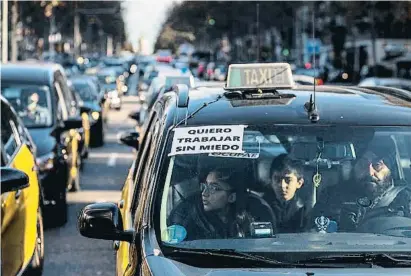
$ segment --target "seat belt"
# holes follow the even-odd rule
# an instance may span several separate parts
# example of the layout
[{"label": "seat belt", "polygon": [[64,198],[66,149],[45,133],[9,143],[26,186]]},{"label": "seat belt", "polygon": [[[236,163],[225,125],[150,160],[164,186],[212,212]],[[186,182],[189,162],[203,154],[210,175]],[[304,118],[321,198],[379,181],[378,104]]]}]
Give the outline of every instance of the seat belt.
[{"label": "seat belt", "polygon": [[388,191],[386,193],[381,199],[374,207],[374,208],[387,207],[392,203],[400,192],[409,187],[405,186],[396,186],[394,187],[393,187]]}]

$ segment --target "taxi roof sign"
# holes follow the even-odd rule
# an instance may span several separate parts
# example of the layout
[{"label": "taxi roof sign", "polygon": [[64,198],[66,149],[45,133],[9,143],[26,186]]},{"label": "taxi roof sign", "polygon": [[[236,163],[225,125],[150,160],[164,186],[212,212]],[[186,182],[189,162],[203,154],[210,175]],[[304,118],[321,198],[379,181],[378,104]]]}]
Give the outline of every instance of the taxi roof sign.
[{"label": "taxi roof sign", "polygon": [[293,78],[290,64],[286,63],[259,63],[255,64],[234,64],[230,65],[228,71],[226,88],[227,90],[250,89],[260,89],[264,90],[269,89],[278,89],[276,88],[288,89],[293,88],[295,85]]}]

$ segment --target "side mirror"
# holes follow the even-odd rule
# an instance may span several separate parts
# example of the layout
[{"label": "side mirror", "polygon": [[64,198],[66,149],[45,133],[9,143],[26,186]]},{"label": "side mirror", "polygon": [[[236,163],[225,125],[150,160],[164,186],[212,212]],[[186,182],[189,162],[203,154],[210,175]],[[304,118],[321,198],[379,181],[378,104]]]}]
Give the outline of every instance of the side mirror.
[{"label": "side mirror", "polygon": [[139,149],[139,143],[138,139],[139,137],[139,133],[137,132],[126,132],[124,133],[120,133],[119,136],[119,142],[123,144],[134,148],[137,150]]},{"label": "side mirror", "polygon": [[78,219],[78,228],[81,235],[85,237],[97,239],[123,241],[132,242],[134,237],[134,231],[124,231],[121,214],[118,206],[113,203],[96,203],[88,205],[82,209]]},{"label": "side mirror", "polygon": [[64,121],[64,125],[63,130],[67,130],[74,129],[82,128],[83,126],[83,122],[81,117],[71,117]]},{"label": "side mirror", "polygon": [[139,122],[140,118],[140,112],[136,111],[138,112],[132,112],[129,114],[129,118],[133,119],[138,122]]},{"label": "side mirror", "polygon": [[19,170],[18,170],[11,168],[5,167],[1,167],[1,194],[8,192],[21,190],[22,189],[29,187],[29,178],[27,174]]}]

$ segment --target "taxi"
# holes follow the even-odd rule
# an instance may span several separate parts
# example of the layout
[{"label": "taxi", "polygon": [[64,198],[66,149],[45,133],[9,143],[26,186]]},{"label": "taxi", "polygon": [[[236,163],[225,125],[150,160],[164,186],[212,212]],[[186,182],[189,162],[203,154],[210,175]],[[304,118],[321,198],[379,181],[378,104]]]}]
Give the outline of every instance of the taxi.
[{"label": "taxi", "polygon": [[79,153],[81,137],[79,133],[83,126],[83,120],[78,113],[78,109],[73,104],[74,100],[62,68],[59,64],[18,62],[2,64],[1,71],[1,93],[13,107],[17,114],[27,128],[37,148],[36,164],[38,168],[38,174],[44,194],[44,212],[45,224],[49,226],[61,226],[67,222],[67,190],[78,190],[80,186],[80,173],[81,157]]},{"label": "taxi", "polygon": [[84,160],[88,158],[90,145],[91,127],[91,121],[93,120],[92,115],[92,110],[90,107],[84,106],[81,98],[75,90],[71,80],[68,80],[67,82],[73,101],[72,100],[71,112],[77,116],[82,119],[82,127],[78,129],[78,138],[79,142],[78,149],[78,153],[77,153],[80,157],[80,168],[83,168],[84,164]]},{"label": "taxi", "polygon": [[164,93],[172,88],[175,84],[186,84],[190,88],[194,87],[195,85],[194,77],[190,74],[182,74],[173,72],[173,73],[168,72],[166,73],[154,78],[147,92],[144,97],[144,101],[138,111],[131,113],[129,117],[137,121],[140,127],[145,127],[145,123],[147,123],[149,114],[154,104],[158,98],[161,98]]},{"label": "taxi", "polygon": [[1,118],[1,227],[1,275],[20,275],[24,272],[30,275],[41,275],[44,261],[44,245],[43,222],[41,206],[42,206],[42,196],[35,159],[36,149],[27,130],[10,105],[2,96],[0,96],[2,113]]},{"label": "taxi", "polygon": [[411,264],[411,217],[410,213],[411,191],[411,96],[403,90],[329,86],[301,86],[294,83],[290,65],[285,63],[261,64],[230,64],[226,86],[190,88],[183,84],[178,84],[156,101],[150,114],[144,135],[132,134],[122,141],[138,150],[123,187],[120,202],[101,202],[88,205],[82,209],[78,219],[79,233],[85,237],[113,241],[117,262],[116,275],[329,275],[333,274],[356,275],[373,275],[384,274],[409,275]]}]

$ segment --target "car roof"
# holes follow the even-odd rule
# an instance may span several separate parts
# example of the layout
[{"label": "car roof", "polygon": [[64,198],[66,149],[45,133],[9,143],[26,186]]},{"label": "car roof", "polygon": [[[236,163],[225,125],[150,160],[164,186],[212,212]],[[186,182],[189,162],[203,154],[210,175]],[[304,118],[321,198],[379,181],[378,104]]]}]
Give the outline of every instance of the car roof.
[{"label": "car roof", "polygon": [[81,76],[75,77],[70,78],[70,81],[73,83],[80,83],[84,84],[89,83],[93,83],[93,80],[90,78],[85,78]]},{"label": "car roof", "polygon": [[367,78],[361,81],[359,85],[363,85],[365,83],[369,84],[368,83],[372,82],[375,84],[381,85],[382,84],[402,84],[411,85],[411,80],[399,78],[385,78],[369,77],[371,78]]},{"label": "car roof", "polygon": [[2,64],[1,69],[1,80],[8,81],[15,81],[27,83],[34,83],[49,84],[51,80],[53,72],[59,69],[61,73],[64,74],[62,66],[58,64],[46,62],[37,62],[21,62]]},{"label": "car roof", "polygon": [[[256,125],[263,124],[312,124],[304,107],[309,100],[313,90],[313,86],[298,86],[293,89],[278,90],[282,94],[294,94],[295,98],[245,99],[237,97],[232,98],[224,94],[225,90],[221,87],[197,87],[189,90],[189,97],[188,114],[195,112],[200,106],[215,100],[222,94],[221,99],[214,103],[208,105],[187,121],[187,126],[195,126],[215,124],[252,124]],[[340,124],[370,126],[368,125],[393,126],[399,125],[404,126],[411,126],[411,97],[394,95],[392,90],[384,93],[369,89],[356,87],[326,86],[316,86],[316,104],[320,119],[316,124],[323,125],[333,125]]]}]

